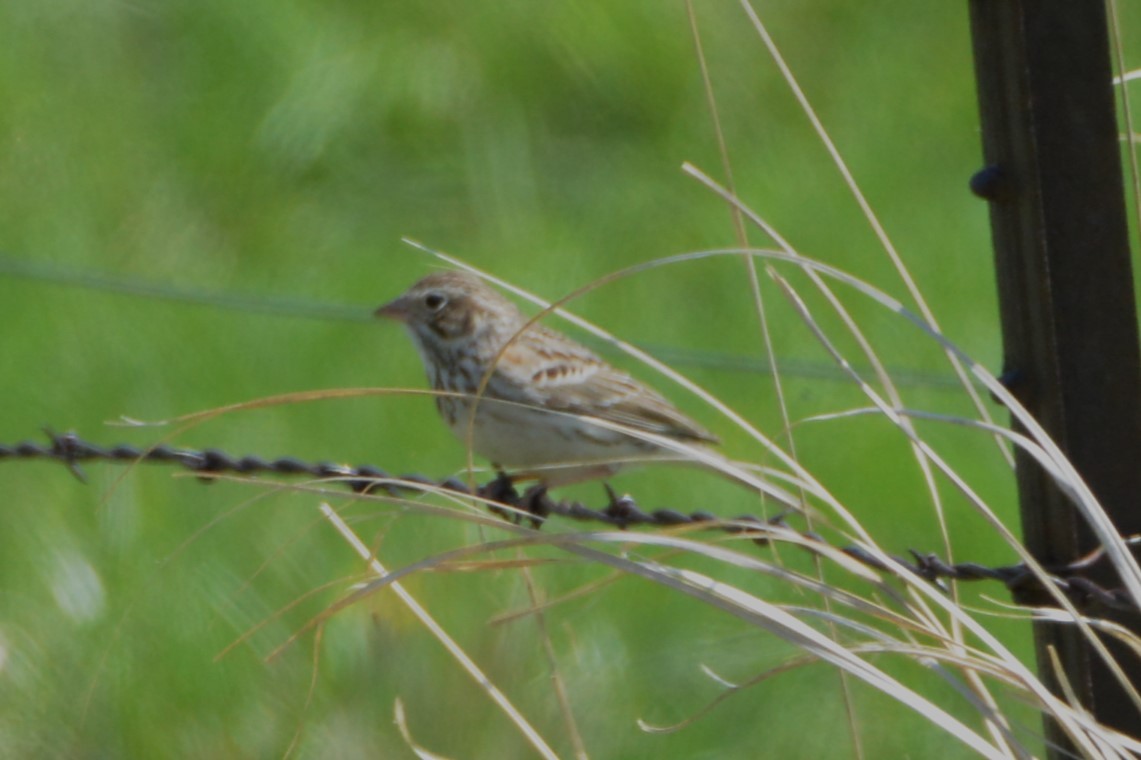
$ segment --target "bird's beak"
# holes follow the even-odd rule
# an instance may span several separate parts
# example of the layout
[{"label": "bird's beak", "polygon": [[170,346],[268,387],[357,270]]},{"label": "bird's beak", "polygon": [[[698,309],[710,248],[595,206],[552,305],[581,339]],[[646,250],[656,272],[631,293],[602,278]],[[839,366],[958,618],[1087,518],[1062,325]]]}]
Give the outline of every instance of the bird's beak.
[{"label": "bird's beak", "polygon": [[374,311],[374,316],[381,318],[390,319],[402,322],[406,321],[409,316],[409,311],[407,303],[404,298],[398,298],[390,302],[381,306]]}]

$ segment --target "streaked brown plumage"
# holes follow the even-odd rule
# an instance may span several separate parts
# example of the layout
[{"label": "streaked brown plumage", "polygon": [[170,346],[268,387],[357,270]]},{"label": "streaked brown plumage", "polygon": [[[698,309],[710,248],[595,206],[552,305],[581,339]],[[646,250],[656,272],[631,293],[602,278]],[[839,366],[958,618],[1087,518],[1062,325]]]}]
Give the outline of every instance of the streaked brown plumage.
[{"label": "streaked brown plumage", "polygon": [[[583,346],[556,331],[528,321],[515,305],[474,275],[460,272],[440,272],[425,277],[395,300],[379,308],[375,314],[403,322],[419,351],[433,389],[468,396],[440,395],[436,400],[439,411],[454,433],[497,466],[543,471],[535,475],[550,484],[610,475],[623,460],[652,458],[668,453],[659,445],[592,422],[591,418],[680,441],[696,443],[716,443],[718,439],[678,411],[660,395],[611,366]],[[481,397],[474,398],[486,374],[488,380]]]}]

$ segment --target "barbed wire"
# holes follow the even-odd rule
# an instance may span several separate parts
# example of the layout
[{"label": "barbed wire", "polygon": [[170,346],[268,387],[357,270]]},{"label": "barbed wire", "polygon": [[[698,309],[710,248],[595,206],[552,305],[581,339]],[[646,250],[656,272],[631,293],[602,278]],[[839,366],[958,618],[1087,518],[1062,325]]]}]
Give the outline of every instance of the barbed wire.
[{"label": "barbed wire", "polygon": [[[552,517],[599,523],[618,528],[695,526],[745,535],[761,545],[767,543],[774,527],[789,530],[784,513],[764,520],[751,514],[727,519],[703,510],[687,512],[665,508],[645,511],[629,496],[619,496],[608,487],[609,501],[605,507],[597,510],[578,501],[553,499],[544,486],[533,486],[520,493],[508,475],[501,473],[486,483],[473,487],[456,477],[439,480],[415,474],[396,477],[373,465],[351,466],[328,462],[308,462],[292,457],[269,459],[251,455],[236,457],[216,449],[197,450],[160,445],[145,448],[126,444],[104,447],[84,440],[74,433],[58,434],[46,429],[47,443],[25,441],[9,445],[0,443],[0,461],[45,459],[63,463],[80,481],[87,481],[80,465],[89,461],[170,463],[205,476],[227,473],[249,475],[266,474],[334,479],[357,493],[407,494],[431,488],[479,497],[493,503],[489,508],[495,514],[517,523],[528,519],[536,529]],[[991,580],[1003,583],[1019,603],[1048,604],[1042,581],[1026,564],[992,567],[972,562],[948,563],[935,554],[909,551],[909,557],[892,557],[897,562],[928,582]],[[1107,554],[1101,546],[1085,556],[1064,565],[1046,568],[1050,582],[1080,609],[1090,611],[1099,608],[1139,611],[1124,588],[1106,588],[1082,574],[1106,562]],[[893,568],[863,548],[853,545],[838,548],[846,555],[879,572],[894,573]],[[811,550],[812,544],[827,545],[826,539],[814,532],[797,531]],[[1125,539],[1131,548],[1141,545],[1141,535]]]}]

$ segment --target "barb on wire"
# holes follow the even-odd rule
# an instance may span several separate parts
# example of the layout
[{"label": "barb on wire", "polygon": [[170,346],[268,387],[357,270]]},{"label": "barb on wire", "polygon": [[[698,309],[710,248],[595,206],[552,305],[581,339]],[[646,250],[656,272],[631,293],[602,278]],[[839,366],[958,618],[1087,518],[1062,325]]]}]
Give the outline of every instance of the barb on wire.
[{"label": "barb on wire", "polygon": [[[554,500],[543,486],[533,486],[520,493],[509,476],[503,473],[473,489],[456,477],[438,480],[414,474],[395,477],[373,465],[350,466],[327,462],[309,463],[293,457],[270,459],[254,456],[235,457],[215,449],[193,450],[162,445],[144,448],[123,444],[105,447],[85,441],[73,433],[58,434],[46,429],[47,444],[26,441],[10,445],[0,444],[0,460],[48,459],[64,464],[79,480],[86,481],[80,464],[91,461],[171,463],[204,475],[231,473],[245,474],[306,475],[316,478],[333,478],[358,493],[384,492],[393,495],[416,492],[428,486],[467,495],[475,495],[492,502],[491,511],[509,520],[528,519],[536,529],[552,516],[599,523],[622,529],[640,526],[656,527],[697,526],[745,535],[760,544],[767,543],[771,528],[787,529],[783,514],[765,520],[749,514],[729,519],[702,510],[686,513],[672,509],[642,510],[631,496],[619,496],[608,487],[609,503],[602,509],[591,508],[578,501]],[[895,560],[928,582],[992,580],[1004,584],[1017,600],[1043,590],[1041,580],[1024,564],[994,567],[969,562],[948,564],[936,555],[910,551],[910,559],[896,556]],[[1105,588],[1082,574],[1108,559],[1102,547],[1066,565],[1046,568],[1052,583],[1084,611],[1099,608],[1137,610],[1124,588]],[[842,553],[882,573],[892,569],[860,546],[841,547]],[[807,548],[826,541],[816,533],[802,532]],[[1129,547],[1141,546],[1141,535],[1125,539]]]}]

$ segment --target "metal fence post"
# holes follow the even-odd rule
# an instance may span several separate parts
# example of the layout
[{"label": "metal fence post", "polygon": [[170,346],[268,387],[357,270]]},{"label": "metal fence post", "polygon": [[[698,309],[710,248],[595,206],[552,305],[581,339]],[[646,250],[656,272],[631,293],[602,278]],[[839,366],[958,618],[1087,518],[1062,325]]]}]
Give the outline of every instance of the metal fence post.
[{"label": "metal fence post", "polygon": [[[970,9],[986,168],[971,181],[976,192],[990,201],[1007,377],[1016,396],[1034,413],[1070,458],[1124,534],[1141,532],[1141,362],[1105,10],[1104,3],[1067,0],[970,0]],[[1040,673],[1059,694],[1048,651],[1054,648],[1077,695],[1099,720],[1133,735],[1141,735],[1141,717],[1074,627],[1040,624],[1034,628]],[[1094,539],[1066,500],[1028,457],[1018,456],[1017,471],[1025,543],[1044,562],[1068,562],[1094,546]],[[1134,655],[1122,654],[1121,660],[1134,683],[1141,687],[1141,669]],[[1141,633],[1138,617],[1125,615],[1116,620]],[[1060,740],[1056,726],[1047,726],[1051,739]]]}]

